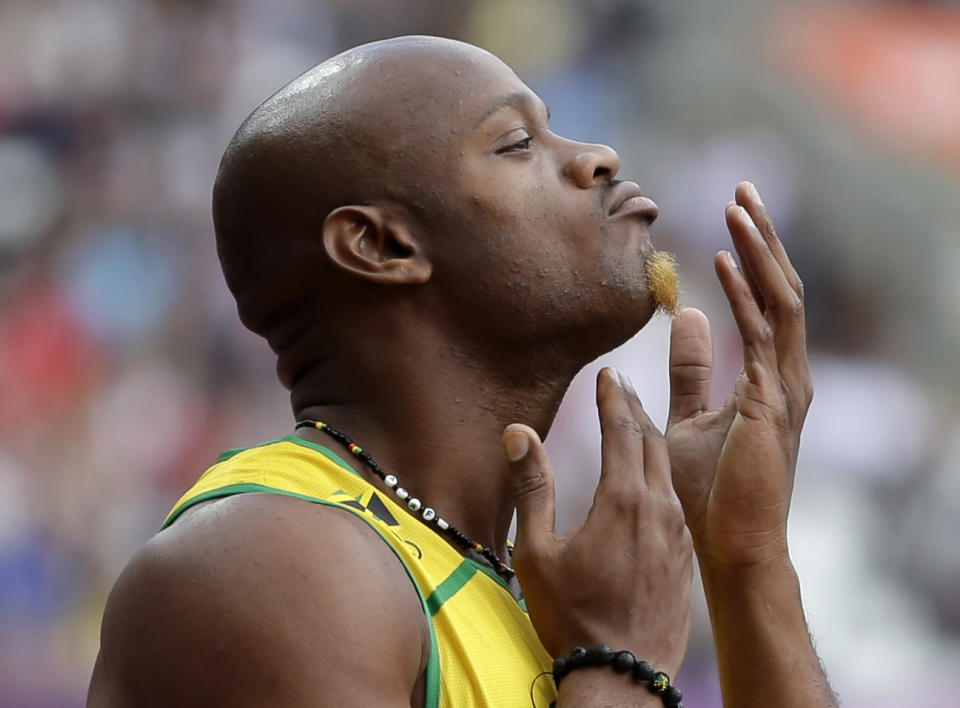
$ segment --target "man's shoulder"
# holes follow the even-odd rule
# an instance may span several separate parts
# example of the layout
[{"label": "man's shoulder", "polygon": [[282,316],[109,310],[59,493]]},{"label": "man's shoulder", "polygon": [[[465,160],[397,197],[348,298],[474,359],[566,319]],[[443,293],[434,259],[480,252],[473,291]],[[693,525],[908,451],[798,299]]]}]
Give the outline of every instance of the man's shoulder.
[{"label": "man's shoulder", "polygon": [[[368,523],[347,511],[279,494],[252,493],[232,496],[203,503],[185,513],[177,522],[157,534],[135,555],[119,579],[114,593],[125,593],[133,602],[152,604],[156,599],[217,613],[231,604],[242,608],[242,614],[230,613],[233,618],[242,620],[246,614],[304,616],[316,611],[318,597],[324,598],[326,603],[380,601],[385,587],[395,583],[410,599],[414,611],[418,596],[398,559]],[[371,574],[383,579],[380,583],[361,582]]]},{"label": "man's shoulder", "polygon": [[175,522],[153,537],[135,558],[150,557],[151,552],[164,551],[182,562],[189,562],[197,552],[203,554],[205,563],[211,562],[210,553],[226,554],[231,562],[242,561],[246,555],[273,555],[282,549],[287,556],[301,556],[310,561],[334,554],[339,555],[359,546],[373,554],[352,557],[361,565],[388,558],[392,555],[367,522],[346,510],[284,494],[255,492],[231,495],[202,502],[186,510]]},{"label": "man's shoulder", "polygon": [[[207,698],[236,703],[236,697],[222,695],[222,682],[246,685],[247,699],[270,685],[275,692],[261,695],[262,700],[282,706],[284,692],[306,690],[305,682],[328,691],[335,675],[302,664],[308,655],[336,665],[335,650],[352,647],[362,650],[374,637],[357,618],[369,618],[378,626],[377,639],[393,643],[392,650],[416,655],[399,662],[402,676],[418,666],[425,623],[418,596],[398,559],[367,523],[348,512],[281,495],[245,494],[200,504],[150,540],[132,559],[113,588],[105,610],[97,671],[121,682],[138,697],[162,675],[175,703],[195,685],[205,686]],[[343,665],[344,676],[350,676],[352,668]],[[298,693],[288,696],[293,703]]]}]

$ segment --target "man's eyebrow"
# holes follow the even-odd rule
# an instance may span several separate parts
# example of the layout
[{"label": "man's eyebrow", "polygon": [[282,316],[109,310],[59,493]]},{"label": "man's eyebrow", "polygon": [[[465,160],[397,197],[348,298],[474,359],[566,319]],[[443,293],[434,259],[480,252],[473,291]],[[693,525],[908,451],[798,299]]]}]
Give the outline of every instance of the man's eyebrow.
[{"label": "man's eyebrow", "polygon": [[538,103],[543,106],[549,122],[551,115],[549,107],[533,94],[526,92],[515,92],[502,97],[493,104],[477,121],[474,128],[478,127],[491,117],[505,108],[526,109],[533,107]]}]

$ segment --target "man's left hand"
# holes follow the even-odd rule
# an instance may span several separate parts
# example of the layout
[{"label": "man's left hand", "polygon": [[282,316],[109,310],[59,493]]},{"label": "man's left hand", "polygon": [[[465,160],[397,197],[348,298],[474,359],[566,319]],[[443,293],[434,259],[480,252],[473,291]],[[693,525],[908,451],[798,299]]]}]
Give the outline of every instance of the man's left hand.
[{"label": "man's left hand", "polygon": [[806,352],[802,283],[794,270],[752,183],[741,183],[726,210],[727,225],[742,266],[738,268],[730,252],[717,253],[715,267],[742,338],[744,367],[733,393],[720,409],[709,410],[708,401],[712,364],[712,348],[708,319],[698,310],[685,309],[673,324],[670,359],[671,403],[666,433],[674,482],[700,560],[739,565],[751,565],[786,555],[786,526],[801,428],[813,394]]}]

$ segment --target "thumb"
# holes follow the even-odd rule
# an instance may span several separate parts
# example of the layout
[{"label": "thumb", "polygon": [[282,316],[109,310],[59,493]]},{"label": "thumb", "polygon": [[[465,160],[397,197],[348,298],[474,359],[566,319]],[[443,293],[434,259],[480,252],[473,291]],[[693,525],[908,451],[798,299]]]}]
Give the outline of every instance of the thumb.
[{"label": "thumb", "polygon": [[527,425],[511,424],[504,429],[502,441],[512,476],[512,489],[517,511],[517,525],[516,544],[518,548],[535,549],[555,533],[555,507],[554,478],[551,464],[537,433]]},{"label": "thumb", "polygon": [[670,399],[668,427],[706,410],[708,405],[712,366],[712,345],[709,322],[703,313],[693,308],[684,308],[674,321],[671,329],[669,362],[670,376]]}]

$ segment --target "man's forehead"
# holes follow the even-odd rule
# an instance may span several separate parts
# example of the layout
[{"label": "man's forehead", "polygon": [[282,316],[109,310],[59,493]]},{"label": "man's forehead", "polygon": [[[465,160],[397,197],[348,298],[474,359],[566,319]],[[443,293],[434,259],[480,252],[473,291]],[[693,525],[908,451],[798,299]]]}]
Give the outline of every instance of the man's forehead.
[{"label": "man's forehead", "polygon": [[510,109],[527,112],[543,111],[549,121],[550,115],[550,110],[538,95],[524,86],[524,89],[498,96],[491,97],[490,104],[479,116],[474,127],[479,128],[484,122],[505,110]]},{"label": "man's forehead", "polygon": [[384,111],[418,132],[434,133],[438,130],[451,134],[463,135],[477,130],[483,123],[502,111],[511,108],[532,113],[544,111],[543,102],[505,63],[488,53],[471,46],[471,52],[413,52],[402,57],[393,56],[366,62],[362,92],[369,110]]},{"label": "man's forehead", "polygon": [[522,82],[510,67],[494,56],[484,52],[479,55],[469,56],[428,66],[421,64],[406,74],[404,80],[409,90],[403,92],[405,98],[418,104],[425,117],[438,114],[448,121],[447,127],[454,132],[461,133],[477,130],[488,120],[509,109],[531,113],[550,113],[541,98]]}]

